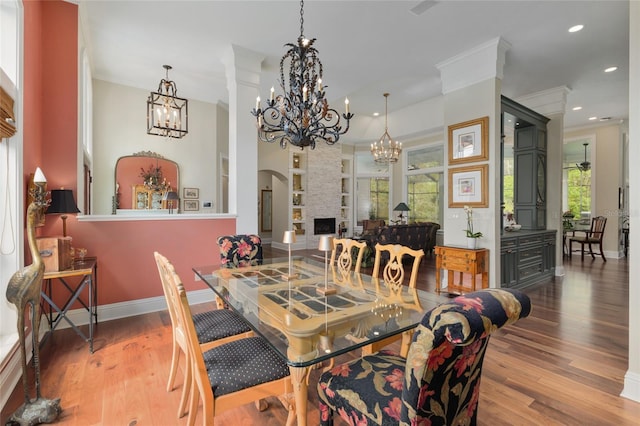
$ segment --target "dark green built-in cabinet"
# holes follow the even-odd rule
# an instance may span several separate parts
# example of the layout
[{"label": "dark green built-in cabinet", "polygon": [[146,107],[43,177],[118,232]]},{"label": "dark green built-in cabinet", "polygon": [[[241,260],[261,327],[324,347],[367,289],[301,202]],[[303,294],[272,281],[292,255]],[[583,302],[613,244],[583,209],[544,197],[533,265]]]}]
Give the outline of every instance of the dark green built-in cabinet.
[{"label": "dark green built-in cabinet", "polygon": [[505,112],[516,118],[513,128],[513,172],[514,176],[513,199],[513,213],[518,224],[523,225],[520,232],[504,232],[501,241],[501,287],[523,287],[549,279],[553,274],[555,266],[555,230],[546,230],[547,202],[547,131],[546,126],[549,119],[524,106],[502,96],[503,136],[505,132]]}]

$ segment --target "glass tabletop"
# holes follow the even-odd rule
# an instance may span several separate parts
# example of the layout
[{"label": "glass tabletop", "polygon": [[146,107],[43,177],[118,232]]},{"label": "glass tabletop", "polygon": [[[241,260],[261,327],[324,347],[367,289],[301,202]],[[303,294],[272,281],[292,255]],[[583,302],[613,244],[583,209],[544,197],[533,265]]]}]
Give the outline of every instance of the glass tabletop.
[{"label": "glass tabletop", "polygon": [[257,334],[265,338],[282,356],[290,366],[305,367],[414,328],[421,320],[425,312],[446,300],[448,296],[438,295],[404,286],[399,289],[387,288],[383,281],[365,274],[341,274],[335,266],[326,265],[323,260],[307,257],[293,256],[290,264],[288,258],[265,259],[262,263],[233,269],[215,265],[193,267],[193,271],[219,296],[233,309],[246,319]]}]

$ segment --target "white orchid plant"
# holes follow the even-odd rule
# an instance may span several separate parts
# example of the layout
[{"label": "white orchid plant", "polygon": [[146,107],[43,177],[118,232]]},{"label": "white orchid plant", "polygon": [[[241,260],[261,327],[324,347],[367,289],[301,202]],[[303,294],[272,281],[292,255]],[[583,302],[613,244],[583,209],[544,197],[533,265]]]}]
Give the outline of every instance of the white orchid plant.
[{"label": "white orchid plant", "polygon": [[467,225],[466,234],[467,238],[479,238],[483,236],[482,232],[474,232],[473,225],[473,210],[471,206],[466,206],[465,204],[464,208],[467,218]]}]

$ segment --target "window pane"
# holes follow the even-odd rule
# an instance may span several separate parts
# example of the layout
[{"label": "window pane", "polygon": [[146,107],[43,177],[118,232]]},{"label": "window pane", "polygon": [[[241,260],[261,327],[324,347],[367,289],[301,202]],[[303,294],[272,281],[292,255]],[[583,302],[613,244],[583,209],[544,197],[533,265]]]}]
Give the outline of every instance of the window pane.
[{"label": "window pane", "polygon": [[372,155],[368,153],[356,155],[356,170],[358,175],[367,174],[373,174],[388,173],[389,166],[388,163],[384,163],[380,164],[375,162]]},{"label": "window pane", "polygon": [[388,178],[357,178],[357,221],[360,222],[365,219],[383,219],[388,221],[389,199],[389,182]]},{"label": "window pane", "polygon": [[411,171],[416,170],[425,169],[443,166],[444,152],[443,145],[437,145],[409,151],[407,153],[407,170]]},{"label": "window pane", "polygon": [[443,177],[442,172],[424,174],[407,176],[408,187],[407,189],[410,221],[421,222],[429,221],[431,222],[442,223],[442,211]]},{"label": "window pane", "polygon": [[585,171],[581,171],[577,169],[570,169],[567,174],[567,184],[568,192],[567,196],[569,209],[573,214],[575,218],[581,218],[584,211],[586,213],[591,211],[591,170]]}]

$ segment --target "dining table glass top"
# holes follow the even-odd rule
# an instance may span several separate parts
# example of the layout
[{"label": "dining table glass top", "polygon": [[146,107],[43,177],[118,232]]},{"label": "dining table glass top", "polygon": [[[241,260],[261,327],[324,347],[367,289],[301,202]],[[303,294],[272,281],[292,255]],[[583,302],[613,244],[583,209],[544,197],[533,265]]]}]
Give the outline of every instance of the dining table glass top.
[{"label": "dining table glass top", "polygon": [[249,323],[256,333],[264,337],[275,350],[293,367],[306,367],[414,328],[420,322],[426,311],[445,301],[447,297],[404,286],[400,288],[386,288],[384,281],[361,273],[341,274],[336,267],[325,264],[324,260],[308,257],[293,256],[290,263],[288,258],[266,259],[260,264],[231,269],[218,265],[194,267],[193,271],[232,309],[241,314]]}]

